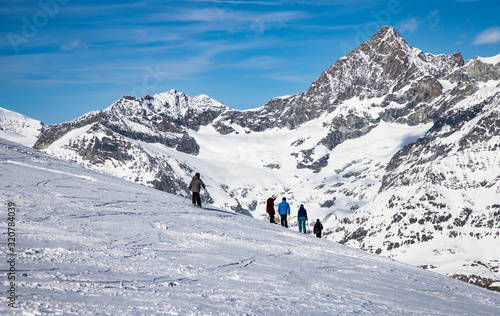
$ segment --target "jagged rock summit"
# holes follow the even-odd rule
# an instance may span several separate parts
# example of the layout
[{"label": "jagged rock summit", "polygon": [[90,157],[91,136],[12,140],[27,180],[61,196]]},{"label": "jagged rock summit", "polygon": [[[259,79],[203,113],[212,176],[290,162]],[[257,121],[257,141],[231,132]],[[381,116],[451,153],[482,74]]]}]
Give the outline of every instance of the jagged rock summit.
[{"label": "jagged rock summit", "polygon": [[159,93],[153,96],[145,96],[139,99],[131,96],[125,96],[103,111],[91,112],[71,122],[51,126],[46,133],[42,134],[34,147],[38,149],[44,149],[48,147],[55,141],[61,138],[70,131],[89,125],[94,125],[94,129],[118,133],[129,138],[141,140],[152,143],[157,142],[185,153],[195,154],[199,151],[194,141],[187,134],[186,129],[198,130],[199,126],[208,124],[222,112],[229,109],[221,103],[205,95],[199,95],[193,98],[188,97],[183,93],[172,90],[165,93]]},{"label": "jagged rock summit", "polygon": [[[73,160],[95,169],[179,195],[189,195],[187,186],[194,172],[199,172],[210,186],[202,197],[206,203],[265,219],[265,200],[272,194],[286,196],[294,208],[304,202],[312,218],[321,218],[326,228],[327,238],[496,289],[500,280],[498,264],[493,254],[500,251],[498,202],[494,199],[500,192],[499,141],[498,116],[500,85],[500,58],[476,58],[466,61],[459,52],[449,55],[431,55],[410,46],[393,27],[384,26],[368,41],[338,60],[320,75],[304,93],[276,98],[259,108],[245,111],[231,109],[205,95],[192,98],[174,90],[140,98],[126,96],[105,110],[89,113],[71,122],[49,126],[39,137],[35,147],[64,158]],[[478,253],[468,249],[485,249]]]},{"label": "jagged rock summit", "polygon": [[354,98],[365,99],[384,98],[383,102],[377,106],[384,107],[393,102],[401,106],[392,106],[385,110],[380,109],[378,115],[359,117],[365,124],[382,119],[386,120],[408,120],[415,125],[430,118],[413,114],[410,107],[441,94],[442,87],[437,80],[443,78],[454,70],[465,64],[460,52],[449,56],[427,54],[410,46],[392,26],[384,26],[366,43],[362,44],[322,73],[306,92],[286,97],[274,98],[259,110],[242,112],[232,111],[225,113],[217,124],[218,130],[226,133],[234,130],[227,127],[227,121],[233,121],[253,131],[261,131],[265,129],[279,127],[294,128],[313,119],[317,119],[325,112],[333,112],[345,101]]}]

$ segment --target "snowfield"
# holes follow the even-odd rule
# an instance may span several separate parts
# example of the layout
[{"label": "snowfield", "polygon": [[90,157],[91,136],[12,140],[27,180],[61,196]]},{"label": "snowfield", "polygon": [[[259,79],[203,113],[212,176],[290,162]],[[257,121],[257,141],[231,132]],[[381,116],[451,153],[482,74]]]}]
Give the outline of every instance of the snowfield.
[{"label": "snowfield", "polygon": [[32,119],[21,114],[0,107],[0,138],[8,139],[26,146],[32,147],[35,143],[39,135],[43,130],[45,126],[42,122]]},{"label": "snowfield", "polygon": [[[437,274],[315,237],[222,209],[197,209],[183,198],[96,172],[70,162],[56,159],[42,152],[0,139],[0,192],[3,208],[0,230],[3,236],[2,285],[1,314],[36,315],[48,314],[65,315],[402,315],[500,315],[500,294]],[[15,209],[15,217],[8,217],[9,202]]]}]

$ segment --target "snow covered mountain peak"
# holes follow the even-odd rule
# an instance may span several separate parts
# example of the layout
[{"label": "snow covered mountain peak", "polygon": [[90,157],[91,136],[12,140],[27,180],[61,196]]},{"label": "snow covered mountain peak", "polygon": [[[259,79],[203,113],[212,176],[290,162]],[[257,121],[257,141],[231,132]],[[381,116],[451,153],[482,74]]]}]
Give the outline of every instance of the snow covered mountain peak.
[{"label": "snow covered mountain peak", "polygon": [[[307,94],[314,96],[330,95],[336,99],[327,100],[335,104],[354,97],[369,98],[375,98],[402,91],[406,91],[413,85],[421,85],[425,81],[434,84],[436,79],[440,79],[463,65],[464,61],[460,53],[453,54],[449,56],[426,54],[419,50],[410,46],[393,27],[383,27],[366,43],[360,45],[358,49],[353,50],[344,58],[340,59],[320,76],[318,80],[310,87]],[[324,97],[320,98],[325,102]]]},{"label": "snow covered mountain peak", "polygon": [[179,119],[185,119],[193,112],[203,113],[205,111],[216,111],[220,112],[230,109],[222,103],[213,99],[206,95],[201,94],[192,98],[183,93],[173,89],[167,92],[158,93],[153,96],[144,96],[139,99],[129,96],[125,96],[104,111],[112,113],[116,115],[133,116],[145,116],[150,117],[156,115],[166,116]]},{"label": "snow covered mountain peak", "polygon": [[482,62],[486,64],[489,64],[496,65],[500,63],[500,54],[490,57],[475,57],[478,59]]},{"label": "snow covered mountain peak", "polygon": [[358,48],[360,50],[366,49],[367,46],[369,46],[376,50],[380,53],[386,55],[399,50],[410,52],[414,50],[406,41],[396,30],[393,26],[382,26],[377,33],[373,35],[371,39],[367,42],[360,45]]},{"label": "snow covered mountain peak", "polygon": [[178,92],[172,89],[171,91],[164,93],[158,93],[153,96],[154,103],[163,105],[165,107],[170,108],[175,111],[179,117],[184,117],[189,110],[199,111],[201,112],[205,110],[213,110],[222,111],[230,109],[220,102],[213,99],[206,95],[202,94],[196,96],[192,98],[186,95],[182,92]]}]

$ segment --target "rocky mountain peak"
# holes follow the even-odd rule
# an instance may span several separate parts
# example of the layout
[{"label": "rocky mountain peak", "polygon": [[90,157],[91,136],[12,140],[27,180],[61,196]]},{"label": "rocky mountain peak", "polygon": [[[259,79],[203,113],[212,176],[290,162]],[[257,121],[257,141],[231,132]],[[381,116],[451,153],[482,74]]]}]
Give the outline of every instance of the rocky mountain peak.
[{"label": "rocky mountain peak", "polygon": [[148,119],[159,116],[171,119],[183,120],[192,117],[194,113],[215,112],[219,113],[230,109],[222,103],[213,99],[206,95],[202,94],[192,98],[181,92],[173,89],[167,92],[157,93],[153,96],[146,95],[138,99],[134,97],[126,95],[121,98],[116,102],[105,110],[103,111],[110,115],[114,115],[130,117],[143,117]]},{"label": "rocky mountain peak", "polygon": [[397,50],[402,50],[408,52],[413,49],[395,29],[391,26],[382,26],[379,30],[368,42],[361,44],[358,48],[358,50],[363,50],[369,47],[377,51],[378,53],[386,55],[391,53]]}]

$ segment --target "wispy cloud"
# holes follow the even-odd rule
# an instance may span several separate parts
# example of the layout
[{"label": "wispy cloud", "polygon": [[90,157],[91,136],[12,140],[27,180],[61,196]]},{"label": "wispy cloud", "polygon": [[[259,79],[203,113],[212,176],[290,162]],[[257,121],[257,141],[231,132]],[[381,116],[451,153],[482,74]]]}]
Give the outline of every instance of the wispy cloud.
[{"label": "wispy cloud", "polygon": [[262,21],[263,24],[277,24],[309,18],[311,16],[305,12],[293,10],[270,12],[262,12],[246,10],[239,10],[222,7],[209,7],[211,8],[183,9],[176,12],[169,10],[168,12],[156,14],[150,17],[157,22],[188,22],[211,23],[218,23],[222,29],[227,26],[220,24],[221,22],[230,23],[236,23],[244,25],[251,25],[258,24]]},{"label": "wispy cloud", "polygon": [[430,26],[433,27],[437,26],[439,22],[440,17],[439,16],[439,11],[437,10],[435,10],[431,12],[427,18],[427,20]]},{"label": "wispy cloud", "polygon": [[354,2],[365,2],[368,0],[282,0],[278,1],[274,0],[185,0],[191,2],[209,3],[218,4],[222,4],[234,6],[237,5],[261,5],[272,6],[295,5],[300,5],[300,4],[321,6],[326,5],[330,6],[335,5],[351,4]]},{"label": "wispy cloud", "polygon": [[402,21],[401,22],[399,26],[400,31],[403,32],[407,32],[412,33],[416,31],[419,26],[421,22],[420,21],[417,17],[412,17],[414,18],[409,18]]},{"label": "wispy cloud", "polygon": [[187,0],[185,1],[191,2],[208,3],[217,4],[238,5],[248,4],[253,5],[274,5],[272,6],[280,5],[280,3],[275,1],[269,1],[261,0],[263,1],[255,0],[250,1],[226,0]]},{"label": "wispy cloud", "polygon": [[88,45],[86,43],[82,42],[79,40],[73,40],[75,41],[70,41],[62,45],[61,44],[60,50],[63,51],[79,51],[86,50],[88,49]]},{"label": "wispy cloud", "polygon": [[478,45],[489,44],[494,44],[500,42],[500,27],[491,27],[477,35],[474,41],[474,44]]},{"label": "wispy cloud", "polygon": [[438,10],[432,10],[425,18],[413,17],[409,17],[401,21],[399,25],[399,31],[404,32],[412,33],[416,31],[422,24],[426,24],[432,28],[436,27],[439,23],[439,19],[440,19]]},{"label": "wispy cloud", "polygon": [[289,22],[304,19],[309,16],[303,12],[295,11],[287,11],[285,12],[279,12],[271,13],[260,15],[254,19],[252,24],[251,29],[259,33],[261,33],[269,29],[279,28],[285,26]]}]

